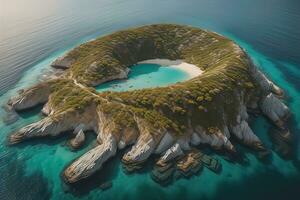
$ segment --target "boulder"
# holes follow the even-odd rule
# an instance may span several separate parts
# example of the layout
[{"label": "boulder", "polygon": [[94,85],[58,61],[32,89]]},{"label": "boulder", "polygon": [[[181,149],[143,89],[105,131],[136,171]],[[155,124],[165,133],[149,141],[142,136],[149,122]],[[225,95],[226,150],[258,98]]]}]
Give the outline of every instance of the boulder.
[{"label": "boulder", "polygon": [[19,115],[16,112],[11,106],[7,105],[3,106],[3,108],[6,113],[3,119],[3,122],[8,125],[13,123],[17,121],[19,119]]},{"label": "boulder", "polygon": [[110,189],[113,185],[111,181],[108,181],[103,183],[98,187],[102,190],[105,190]]},{"label": "boulder", "polygon": [[85,139],[85,135],[82,129],[80,129],[76,135],[75,138],[74,138],[70,140],[70,144],[73,149],[77,149],[81,147],[84,143]]}]

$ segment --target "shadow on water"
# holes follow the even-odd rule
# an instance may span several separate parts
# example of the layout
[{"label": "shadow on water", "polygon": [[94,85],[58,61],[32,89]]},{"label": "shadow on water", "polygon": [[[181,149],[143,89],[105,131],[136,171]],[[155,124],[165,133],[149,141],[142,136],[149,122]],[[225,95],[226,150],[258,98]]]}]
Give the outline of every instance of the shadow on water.
[{"label": "shadow on water", "polygon": [[277,171],[273,169],[268,168],[262,172],[258,172],[253,175],[244,177],[242,181],[229,182],[223,181],[225,182],[219,184],[217,189],[213,198],[200,198],[206,200],[217,200],[221,199],[240,200],[240,199],[247,200],[254,200],[252,199],[261,200],[271,199],[274,200],[282,200],[284,199],[295,200],[299,199],[300,191],[299,192],[300,179],[299,175],[292,177],[288,178],[281,174]]},{"label": "shadow on water", "polygon": [[300,157],[299,153],[300,153],[298,150],[300,147],[299,148],[300,142],[300,137],[299,135],[300,131],[298,127],[297,122],[293,114],[292,114],[289,120],[287,125],[292,135],[293,141],[293,155],[292,160],[294,165],[298,170],[300,173]]},{"label": "shadow on water", "polygon": [[25,119],[29,118],[33,116],[43,116],[43,113],[42,115],[41,111],[43,107],[43,104],[36,106],[32,108],[20,111],[18,111],[18,113],[19,117]]},{"label": "shadow on water", "polygon": [[[218,183],[216,191],[213,194],[213,196],[204,196],[199,189],[199,194],[195,194],[191,197],[188,193],[188,186],[179,185],[172,195],[172,199],[177,200],[177,199],[206,200],[218,200],[222,199],[239,200],[241,199],[246,200],[254,200],[252,199],[261,200],[269,199],[276,200],[282,200],[284,199],[295,200],[299,199],[300,192],[299,190],[300,180],[300,176],[299,174],[293,177],[286,177],[276,170],[272,168],[264,168],[263,171],[258,171],[254,174],[252,174],[241,179],[241,181],[233,181],[232,179]],[[145,180],[145,183],[140,184],[135,187],[138,187],[137,193],[135,193],[135,199],[152,200],[157,200],[170,199],[170,196],[165,192],[163,187],[156,187],[152,184],[148,184]],[[124,199],[130,199],[131,194],[123,194]],[[247,148],[241,147],[245,152],[249,151]]]},{"label": "shadow on water", "polygon": [[291,84],[292,84],[293,88],[294,86],[296,90],[297,88],[297,91],[300,91],[300,82],[299,75],[298,73],[294,73],[284,65],[278,62],[271,60],[278,66],[277,69],[281,71],[283,75],[285,80]]},{"label": "shadow on water", "polygon": [[23,160],[19,159],[11,159],[17,157],[16,153],[10,151],[3,155],[4,152],[1,153],[0,165],[1,167],[0,191],[0,199],[3,200],[19,199],[30,200],[50,199],[51,195],[51,191],[48,190],[48,183],[41,173],[37,172],[29,176],[24,174],[25,164]]}]

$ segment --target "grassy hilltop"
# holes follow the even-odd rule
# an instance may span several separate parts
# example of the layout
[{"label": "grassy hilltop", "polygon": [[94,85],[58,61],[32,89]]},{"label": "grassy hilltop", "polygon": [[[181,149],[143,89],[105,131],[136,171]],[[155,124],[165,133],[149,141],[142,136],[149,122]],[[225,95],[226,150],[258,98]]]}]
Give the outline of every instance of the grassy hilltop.
[{"label": "grassy hilltop", "polygon": [[[244,52],[230,40],[214,33],[186,26],[172,25],[152,25],[143,27],[121,31],[102,37],[81,45],[69,52],[65,58],[73,61],[66,73],[65,77],[75,79],[80,83],[89,86],[97,85],[106,77],[112,77],[117,74],[140,61],[154,58],[181,59],[188,63],[194,64],[206,72],[202,75],[186,82],[163,88],[149,89],[119,93],[106,93],[98,95],[110,101],[127,105],[129,109],[133,109],[154,123],[157,127],[162,126],[173,129],[172,131],[182,134],[187,126],[188,118],[194,124],[200,124],[205,127],[211,132],[218,128],[222,129],[225,123],[224,117],[233,124],[237,114],[240,100],[239,93],[247,93],[254,90],[255,84],[251,79],[248,69],[249,61]],[[72,100],[66,100],[61,106],[66,109],[70,107],[83,108],[94,98],[83,91],[76,90],[73,86],[68,87],[67,81],[62,80],[61,85],[55,81],[55,85],[59,85],[54,91],[53,104],[58,105],[64,98],[72,98]],[[119,112],[115,120],[123,121]],[[113,115],[114,108],[113,110],[108,103],[109,112]],[[125,121],[131,118],[125,117]],[[125,110],[123,115],[127,116]]]}]

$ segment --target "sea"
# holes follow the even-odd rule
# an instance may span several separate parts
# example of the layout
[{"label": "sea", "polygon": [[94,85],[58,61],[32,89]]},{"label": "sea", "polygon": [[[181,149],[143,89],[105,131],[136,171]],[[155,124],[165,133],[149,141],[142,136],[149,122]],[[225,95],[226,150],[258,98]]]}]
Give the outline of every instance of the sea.
[{"label": "sea", "polygon": [[[95,145],[95,134],[88,133],[86,142],[83,148],[77,151],[71,151],[66,144],[69,136],[64,136],[54,139],[47,138],[30,141],[14,146],[7,146],[7,135],[26,125],[41,119],[40,107],[21,113],[18,121],[9,125],[0,120],[0,200],[42,200],[46,199],[61,200],[83,199],[124,200],[188,199],[201,200],[284,200],[300,200],[300,171],[299,167],[300,153],[299,141],[300,125],[300,1],[296,0],[84,0],[0,0],[0,105],[4,105],[20,89],[29,87],[42,80],[51,72],[50,63],[58,57],[80,44],[122,29],[156,23],[172,23],[189,25],[216,32],[228,37],[244,48],[258,68],[285,91],[285,102],[292,112],[289,128],[294,137],[295,147],[295,157],[291,160],[286,160],[277,155],[268,133],[271,126],[265,118],[257,117],[251,123],[252,129],[272,152],[271,161],[267,163],[259,161],[252,152],[241,147],[248,163],[230,163],[218,155],[214,155],[222,164],[221,174],[216,174],[205,168],[199,175],[186,179],[180,179],[166,186],[162,186],[154,182],[150,177],[151,163],[141,172],[130,174],[125,173],[120,162],[123,151],[112,159],[90,180],[71,187],[62,181],[61,172],[72,161]],[[96,88],[99,92],[107,90],[120,91],[167,85],[188,79],[188,75],[181,71],[156,65],[132,66],[132,72],[128,80],[107,83]],[[113,186],[105,191],[98,186],[106,182],[111,182]],[[6,117],[4,110],[0,109],[0,119]]]}]

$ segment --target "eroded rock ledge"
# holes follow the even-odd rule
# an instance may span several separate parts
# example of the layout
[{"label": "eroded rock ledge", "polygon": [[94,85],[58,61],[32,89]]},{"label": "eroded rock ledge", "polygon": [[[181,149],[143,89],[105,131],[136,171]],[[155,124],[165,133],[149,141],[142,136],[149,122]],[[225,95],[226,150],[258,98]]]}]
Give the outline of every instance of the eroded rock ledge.
[{"label": "eroded rock ledge", "polygon": [[[40,83],[23,91],[8,102],[10,109],[17,111],[28,109],[40,104],[44,104],[43,112],[46,116],[42,120],[26,126],[10,135],[9,142],[15,144],[36,137],[57,136],[66,131],[74,132],[74,137],[70,142],[75,148],[79,148],[84,141],[86,131],[94,131],[97,135],[98,145],[71,163],[63,172],[66,182],[73,183],[93,175],[111,157],[115,155],[118,149],[123,149],[132,145],[124,155],[122,161],[132,170],[139,169],[146,160],[154,153],[160,157],[158,165],[164,166],[181,156],[182,160],[177,162],[177,166],[185,175],[190,169],[199,170],[201,162],[207,165],[217,166],[216,162],[207,157],[196,153],[191,153],[192,147],[205,144],[218,151],[225,151],[231,154],[237,153],[232,138],[237,138],[239,142],[259,152],[266,152],[265,147],[248,124],[248,111],[259,110],[280,130],[286,131],[285,122],[289,114],[289,110],[278,97],[283,97],[283,92],[261,72],[256,68],[243,50],[232,41],[214,33],[186,26],[166,25],[153,25],[117,32],[81,45],[53,63],[54,67],[65,69],[63,75],[55,79]],[[140,61],[154,58],[164,58],[172,60],[179,59],[197,66],[204,71],[202,75],[185,82],[162,88],[146,89],[127,92],[106,92],[99,94],[91,87],[112,80],[126,78],[130,67]]]}]

